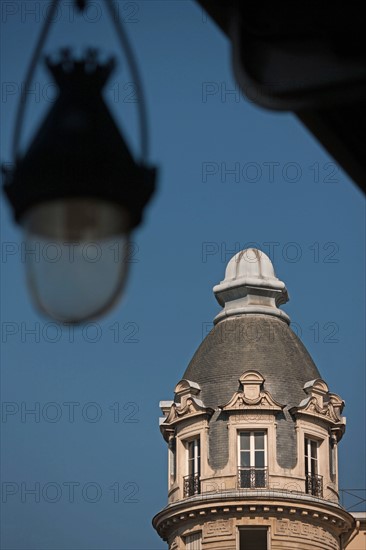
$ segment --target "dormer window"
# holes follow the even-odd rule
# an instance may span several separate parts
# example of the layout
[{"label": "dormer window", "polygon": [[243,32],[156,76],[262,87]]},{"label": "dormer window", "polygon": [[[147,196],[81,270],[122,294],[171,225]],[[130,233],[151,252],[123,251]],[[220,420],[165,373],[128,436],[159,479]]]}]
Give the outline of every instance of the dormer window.
[{"label": "dormer window", "polygon": [[265,431],[242,431],[238,433],[238,480],[239,488],[265,488],[267,485],[267,435]]},{"label": "dormer window", "polygon": [[323,481],[321,476],[318,471],[318,451],[319,443],[317,440],[305,437],[305,463],[306,493],[319,497],[323,497]]},{"label": "dormer window", "polygon": [[192,495],[200,494],[200,474],[201,466],[200,462],[201,460],[200,443],[200,439],[199,437],[189,440],[186,443],[187,469],[187,474],[184,478],[184,497],[194,496]]}]

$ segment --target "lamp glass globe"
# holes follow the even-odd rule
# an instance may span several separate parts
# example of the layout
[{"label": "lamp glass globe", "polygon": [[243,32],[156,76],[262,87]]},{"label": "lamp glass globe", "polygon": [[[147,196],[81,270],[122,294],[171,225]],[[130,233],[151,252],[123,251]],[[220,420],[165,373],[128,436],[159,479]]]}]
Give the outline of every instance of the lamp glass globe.
[{"label": "lamp glass globe", "polygon": [[127,276],[130,250],[129,217],[127,210],[118,204],[91,198],[67,198],[41,203],[29,209],[22,219],[25,236],[25,257],[27,280],[34,300],[40,310],[48,316],[60,322],[81,323],[105,313],[116,302],[124,288]]}]

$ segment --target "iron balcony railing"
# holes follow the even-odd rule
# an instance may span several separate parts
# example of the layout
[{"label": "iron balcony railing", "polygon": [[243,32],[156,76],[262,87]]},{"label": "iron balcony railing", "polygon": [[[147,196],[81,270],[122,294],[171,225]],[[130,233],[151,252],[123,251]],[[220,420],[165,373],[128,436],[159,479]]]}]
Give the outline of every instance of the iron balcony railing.
[{"label": "iron balcony railing", "polygon": [[190,475],[184,476],[184,497],[189,497],[191,496],[200,494],[200,488],[201,490],[200,483],[200,479],[198,474],[194,474]]},{"label": "iron balcony railing", "polygon": [[266,488],[268,485],[268,481],[267,468],[250,468],[238,467],[238,484],[239,488],[251,488],[249,489],[258,488]]},{"label": "iron balcony railing", "polygon": [[319,497],[323,498],[323,476],[316,474],[306,474],[306,493]]}]

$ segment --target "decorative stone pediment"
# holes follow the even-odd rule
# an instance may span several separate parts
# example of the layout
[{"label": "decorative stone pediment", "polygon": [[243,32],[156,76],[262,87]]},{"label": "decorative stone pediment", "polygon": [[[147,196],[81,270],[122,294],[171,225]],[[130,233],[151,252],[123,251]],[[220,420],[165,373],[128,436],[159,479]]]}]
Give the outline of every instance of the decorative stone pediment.
[{"label": "decorative stone pediment", "polygon": [[165,439],[168,440],[171,431],[177,423],[188,418],[197,417],[204,415],[212,416],[214,410],[205,406],[201,399],[197,397],[201,390],[199,385],[188,380],[182,379],[177,385],[175,389],[176,398],[178,402],[161,402],[161,408],[165,416],[165,417],[159,425]]},{"label": "decorative stone pediment", "polygon": [[261,410],[266,411],[270,410],[274,412],[280,411],[286,406],[276,402],[269,392],[263,389],[264,379],[262,375],[257,371],[252,370],[248,371],[245,371],[239,379],[240,387],[239,391],[235,392],[232,398],[227,404],[220,406],[220,409],[226,411],[234,411],[251,409],[252,410]]},{"label": "decorative stone pediment", "polygon": [[341,417],[339,416],[338,412],[334,407],[332,403],[328,402],[322,407],[320,407],[319,403],[314,396],[306,399],[301,403],[299,407],[294,407],[291,411],[295,410],[296,413],[308,414],[313,415],[320,416],[328,420],[333,423],[337,423],[342,421]]},{"label": "decorative stone pediment", "polygon": [[168,416],[170,410],[173,403],[173,401],[160,401],[159,406],[161,409],[163,413],[165,418],[163,420]]},{"label": "decorative stone pediment", "polygon": [[344,406],[344,401],[336,394],[329,392],[327,384],[321,378],[307,382],[304,387],[304,391],[309,395],[297,407],[293,407],[290,411],[294,416],[301,416],[316,417],[328,423],[333,432],[336,432],[338,440],[342,437],[345,427],[345,418],[341,416]]},{"label": "decorative stone pediment", "polygon": [[189,397],[180,405],[174,403],[171,408],[169,413],[165,421],[166,424],[171,424],[184,417],[205,413],[210,409],[206,408],[201,400],[196,399]]},{"label": "decorative stone pediment", "polygon": [[309,381],[304,385],[303,389],[307,395],[316,397],[317,401],[322,408],[323,402],[325,396],[329,393],[329,389],[326,383],[321,379],[315,379],[310,381]]},{"label": "decorative stone pediment", "polygon": [[336,412],[339,416],[340,417],[343,411],[345,404],[344,400],[340,399],[342,398],[336,394],[332,393],[329,392],[328,395],[329,401],[332,405]]},{"label": "decorative stone pediment", "polygon": [[241,385],[244,397],[246,400],[253,401],[257,400],[260,395],[261,388],[264,382],[264,378],[259,372],[255,371],[245,371],[238,380]]},{"label": "decorative stone pediment", "polygon": [[175,394],[178,395],[185,395],[189,394],[194,395],[198,395],[201,391],[200,385],[196,383],[186,379],[183,379],[176,385],[175,390]]}]

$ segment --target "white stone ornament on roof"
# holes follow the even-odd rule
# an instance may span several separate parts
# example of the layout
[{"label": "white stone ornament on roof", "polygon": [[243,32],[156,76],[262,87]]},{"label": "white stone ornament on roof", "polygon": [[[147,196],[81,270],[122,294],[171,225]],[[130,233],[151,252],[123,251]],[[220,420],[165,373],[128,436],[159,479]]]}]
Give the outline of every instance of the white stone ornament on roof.
[{"label": "white stone ornament on roof", "polygon": [[170,435],[177,424],[188,418],[195,418],[199,416],[208,417],[212,416],[214,410],[208,407],[206,407],[204,403],[198,396],[201,392],[200,385],[192,381],[183,378],[176,386],[175,391],[175,396],[180,398],[180,402],[170,401],[161,401],[160,406],[163,413],[164,417],[159,420],[160,429],[165,439],[168,441]]},{"label": "white stone ornament on roof", "polygon": [[240,251],[231,258],[227,265],[225,273],[225,281],[242,279],[253,280],[261,279],[265,280],[269,279],[278,281],[271,261],[265,253],[257,249],[251,248]]},{"label": "white stone ornament on roof", "polygon": [[213,288],[217,300],[224,310],[216,316],[214,323],[233,315],[238,315],[248,313],[276,315],[289,323],[290,319],[287,314],[280,310],[278,306],[287,302],[289,298],[285,283],[277,278],[271,261],[265,253],[257,249],[250,248],[237,253],[229,262],[226,269],[224,280]]},{"label": "white stone ornament on roof", "polygon": [[219,407],[221,410],[230,411],[236,411],[241,410],[244,412],[250,412],[250,409],[263,410],[269,411],[275,414],[283,409],[285,405],[278,403],[271,395],[268,391],[264,390],[263,386],[265,379],[258,371],[248,370],[240,376],[239,381],[241,388],[235,392],[229,402]]}]

